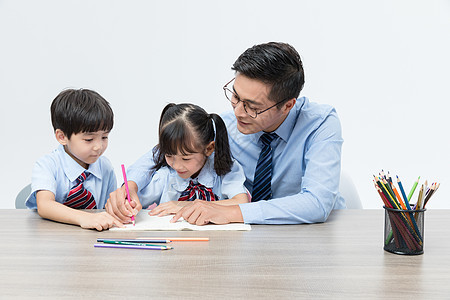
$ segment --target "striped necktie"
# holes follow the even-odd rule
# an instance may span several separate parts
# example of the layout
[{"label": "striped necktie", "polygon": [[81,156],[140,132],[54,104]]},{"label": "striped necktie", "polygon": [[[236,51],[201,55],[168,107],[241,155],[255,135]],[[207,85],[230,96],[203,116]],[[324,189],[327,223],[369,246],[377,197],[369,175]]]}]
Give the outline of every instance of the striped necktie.
[{"label": "striped necktie", "polygon": [[199,183],[194,184],[194,183],[191,179],[189,183],[189,184],[185,191],[182,192],[178,200],[179,201],[193,201],[197,199],[209,201],[215,201],[220,200],[218,196],[214,194],[211,188],[208,188],[203,185]]},{"label": "striped necktie", "polygon": [[65,205],[75,209],[95,209],[97,208],[95,200],[91,192],[90,192],[84,188],[84,182],[86,178],[91,174],[86,172],[88,171],[84,171],[76,180],[76,184],[69,192],[66,202],[64,202]]},{"label": "striped necktie", "polygon": [[253,183],[252,202],[255,202],[261,200],[269,200],[272,196],[271,186],[272,172],[272,149],[270,145],[273,139],[278,136],[274,133],[264,133],[260,138],[263,145],[257,164]]}]

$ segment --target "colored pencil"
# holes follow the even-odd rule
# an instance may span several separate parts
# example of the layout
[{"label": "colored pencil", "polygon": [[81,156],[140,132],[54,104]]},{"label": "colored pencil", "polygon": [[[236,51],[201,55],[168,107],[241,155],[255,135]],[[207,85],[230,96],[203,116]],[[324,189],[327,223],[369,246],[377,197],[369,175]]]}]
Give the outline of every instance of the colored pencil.
[{"label": "colored pencil", "polygon": [[412,187],[408,196],[408,202],[409,202],[417,186],[420,179],[420,175],[417,180],[414,182],[413,187]]},{"label": "colored pencil", "polygon": [[407,197],[403,187],[402,183],[397,175],[397,182],[403,196],[405,204],[409,211],[410,209],[411,211],[411,208]]},{"label": "colored pencil", "polygon": [[162,245],[152,244],[144,243],[128,242],[116,241],[108,240],[104,240],[103,243],[108,244],[112,244],[129,245],[142,246],[146,246],[153,247],[151,246],[160,247],[169,247],[171,246]]},{"label": "colored pencil", "polygon": [[426,207],[425,206],[431,197],[435,192],[437,187],[437,184],[435,183],[433,183],[430,189],[428,195],[427,193],[426,197],[424,201],[424,205],[422,206]]},{"label": "colored pencil", "polygon": [[407,209],[403,201],[396,188],[394,184],[392,184],[392,188],[394,192],[394,193],[399,201],[400,204],[403,209],[405,210]]},{"label": "colored pencil", "polygon": [[94,244],[94,247],[101,248],[115,248],[134,249],[153,250],[168,250],[173,249],[172,247],[158,246],[146,246],[130,245],[110,244]]},{"label": "colored pencil", "polygon": [[[124,183],[126,188],[127,198],[129,203],[131,204],[131,199],[130,197],[128,184],[124,164],[121,165],[124,181]],[[133,214],[131,217],[131,218],[133,225],[134,227],[135,225],[135,218]]]},{"label": "colored pencil", "polygon": [[[411,208],[409,202],[407,198],[401,182],[398,176],[397,177],[397,182],[403,196],[406,207],[407,208],[403,207],[405,210],[411,210]],[[415,229],[418,233],[419,231],[419,230],[412,213],[408,213],[407,216],[410,223]]]},{"label": "colored pencil", "polygon": [[399,208],[400,208],[400,204],[398,202],[391,186],[388,180],[384,179],[381,179],[381,181],[386,188],[389,193],[390,194],[393,201],[395,201]]},{"label": "colored pencil", "polygon": [[[396,231],[393,229],[397,228],[402,236],[404,241],[411,247],[412,243],[407,236],[411,235],[415,239],[414,243],[422,244],[422,237],[420,232],[418,229],[415,219],[402,213],[398,215],[392,214],[395,217],[394,224],[391,224],[392,230],[385,241],[386,245],[391,241],[393,236],[392,234],[396,235]],[[393,191],[391,187],[387,187],[390,185],[388,181],[381,175],[380,179],[374,176],[376,182],[383,194],[385,199],[390,203],[390,208],[402,210],[402,206],[400,204],[396,199],[395,193]],[[403,225],[400,226],[400,221]],[[396,240],[396,246],[398,246]],[[385,202],[383,198],[381,199]]]},{"label": "colored pencil", "polygon": [[415,210],[420,209],[421,209],[421,207],[424,191],[424,184],[422,184],[419,190],[418,198],[414,208]]},{"label": "colored pencil", "polygon": [[375,178],[377,184],[380,188],[383,193],[388,201],[389,201],[392,207],[392,208],[399,209],[399,207],[395,201],[393,199],[390,193],[389,193],[387,189],[381,181],[381,179],[377,178]]},{"label": "colored pencil", "polygon": [[100,238],[96,240],[98,241],[97,242],[111,241],[126,242],[131,242],[148,243],[169,243],[172,241],[168,239],[120,239],[108,238],[104,239]]},{"label": "colored pencil", "polygon": [[[423,241],[422,234],[417,225],[418,217],[427,203],[434,194],[439,186],[438,182],[428,186],[427,180],[421,185],[416,203],[414,207],[409,202],[414,194],[420,179],[420,175],[414,183],[407,197],[403,186],[398,176],[397,177],[398,190],[393,182],[389,171],[386,176],[384,170],[381,171],[378,177],[374,176],[374,185],[384,204],[387,209],[386,214],[389,218],[390,226],[390,231],[385,240],[385,247],[394,247],[398,249],[406,248],[412,251],[421,251],[423,248]],[[395,243],[395,245],[388,246],[392,243]],[[394,209],[394,212],[388,209]]]},{"label": "colored pencil", "polygon": [[[167,239],[171,241],[209,241],[209,238],[207,237],[168,237],[164,239]],[[148,237],[143,237],[139,238],[138,236],[137,240],[148,239]],[[161,238],[153,238],[152,236],[152,239],[163,239]]]}]

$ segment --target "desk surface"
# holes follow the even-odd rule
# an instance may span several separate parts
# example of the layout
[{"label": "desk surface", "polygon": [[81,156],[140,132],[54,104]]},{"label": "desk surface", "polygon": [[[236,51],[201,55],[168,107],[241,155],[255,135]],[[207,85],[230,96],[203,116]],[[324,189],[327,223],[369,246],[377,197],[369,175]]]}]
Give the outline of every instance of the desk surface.
[{"label": "desk surface", "polygon": [[[307,225],[253,225],[250,232],[227,232],[223,231],[203,232],[99,232],[41,219],[36,212],[24,210],[0,210],[0,229],[2,240],[0,246],[0,298],[23,297],[44,298],[128,298],[142,296],[154,298],[292,298],[306,297],[323,298],[404,298],[412,296],[422,298],[447,298],[450,293],[450,228],[442,225],[449,224],[450,210],[427,210],[425,217],[424,254],[417,256],[402,256],[385,252],[382,248],[383,239],[384,211],[380,210],[342,210],[333,212],[326,223]],[[143,236],[209,236],[210,242],[175,242],[173,250],[162,251],[93,248],[96,238],[131,238]]]}]

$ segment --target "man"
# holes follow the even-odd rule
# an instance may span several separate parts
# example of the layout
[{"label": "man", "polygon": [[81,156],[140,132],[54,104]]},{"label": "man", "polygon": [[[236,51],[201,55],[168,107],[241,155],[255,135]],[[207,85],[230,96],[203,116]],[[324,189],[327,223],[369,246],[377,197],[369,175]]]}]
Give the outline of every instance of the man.
[{"label": "man", "polygon": [[[198,200],[180,210],[172,219],[173,223],[181,217],[193,224],[201,225],[209,223],[224,224],[232,222],[241,222],[257,224],[291,224],[325,222],[332,209],[345,208],[345,202],[338,192],[340,173],[340,165],[342,140],[340,123],[334,108],[327,105],[312,103],[305,97],[298,98],[304,83],[304,74],[301,59],[296,50],[288,44],[271,42],[254,46],[248,49],[237,59],[232,68],[236,72],[236,76],[224,86],[226,98],[230,101],[234,111],[223,115],[229,134],[230,147],[233,157],[242,165],[247,179],[245,185],[252,195],[252,202],[243,204],[228,206],[221,206],[214,203]],[[151,180],[153,161],[149,152],[130,168],[128,178],[132,187],[132,207],[125,200],[125,192],[122,188],[111,194],[106,207],[108,212],[123,222],[129,221],[132,214],[142,208],[137,195],[138,187],[143,187]]]}]

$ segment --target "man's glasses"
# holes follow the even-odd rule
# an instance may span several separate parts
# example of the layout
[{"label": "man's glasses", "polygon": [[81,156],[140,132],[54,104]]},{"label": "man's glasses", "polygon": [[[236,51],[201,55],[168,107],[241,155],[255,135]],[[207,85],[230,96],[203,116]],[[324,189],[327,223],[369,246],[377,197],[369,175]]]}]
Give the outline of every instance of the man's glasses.
[{"label": "man's glasses", "polygon": [[242,102],[245,113],[254,119],[260,114],[269,110],[270,109],[287,100],[289,99],[286,99],[282,100],[267,108],[263,110],[259,110],[252,108],[250,104],[249,105],[246,101],[242,101],[236,93],[228,88],[228,86],[231,82],[235,80],[235,78],[234,78],[228,82],[223,88],[226,97],[231,103],[234,109],[239,103],[240,102]]}]

